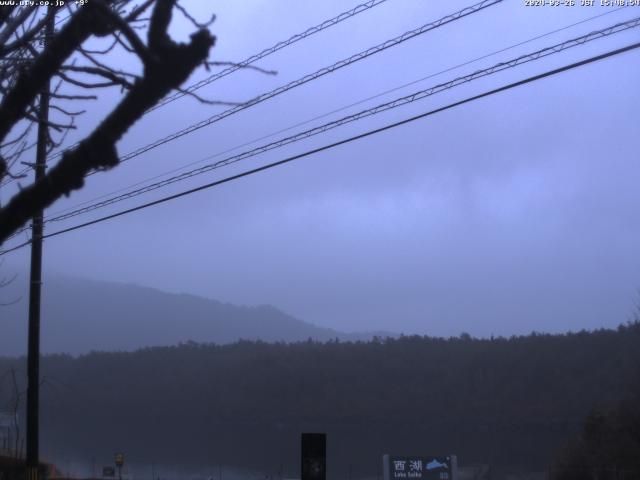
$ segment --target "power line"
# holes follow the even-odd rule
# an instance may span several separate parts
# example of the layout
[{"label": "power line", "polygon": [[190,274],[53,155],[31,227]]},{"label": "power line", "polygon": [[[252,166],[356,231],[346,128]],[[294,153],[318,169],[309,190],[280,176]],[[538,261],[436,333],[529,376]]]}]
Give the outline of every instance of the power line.
[{"label": "power line", "polygon": [[[247,109],[272,98],[345,67],[407,41],[418,36],[504,1],[505,0],[483,0],[473,5],[467,7],[429,23],[423,25],[417,28],[406,32],[401,35],[339,61],[329,66],[320,69],[270,91],[262,94],[240,105],[233,107],[157,140],[124,155],[120,159],[121,164],[146,152],[217,122],[234,114]],[[86,175],[88,176],[94,174],[96,170]]]},{"label": "power line", "polygon": [[[320,147],[259,167],[219,180],[122,211],[45,235],[44,238],[49,238],[73,231],[130,213],[173,200],[196,192],[214,187],[312,155],[324,151],[395,128],[480,99],[487,97],[567,71],[630,51],[640,47],[640,41],[623,47],[576,62],[502,86],[426,112],[397,122],[393,123]],[[8,250],[0,252],[1,256],[22,246],[18,246]]]},{"label": "power line", "polygon": [[27,241],[22,243],[18,245],[8,249],[0,251],[0,256],[16,251],[26,246],[31,244],[31,239]]},{"label": "power line", "polygon": [[117,203],[166,186],[266,152],[328,131],[333,129],[425,98],[466,83],[558,53],[571,48],[633,28],[640,26],[640,17],[608,27],[528,54],[522,55],[506,62],[501,62],[491,67],[480,70],[396,99],[356,113],[295,134],[201,167],[93,204],[47,219],[47,223],[65,220],[112,204]]},{"label": "power line", "polygon": [[473,96],[403,120],[317,148],[259,167],[213,182],[132,208],[79,225],[47,234],[45,238],[51,237],[91,225],[146,208],[226,183],[306,157],[323,151],[386,131],[397,127],[456,107],[486,97],[526,84],[582,66],[633,50],[640,47],[640,42],[633,44],[543,73]]},{"label": "power line", "polygon": [[[554,46],[543,49],[528,55],[524,55],[508,62],[503,62],[492,67],[451,81],[378,106],[321,126],[249,151],[200,168],[142,188],[81,209],[77,209],[70,213],[50,218],[45,221],[59,221],[74,216],[154,190],[161,187],[223,166],[293,142],[367,116],[414,101],[477,78],[539,58],[575,46],[580,45],[592,40],[638,26],[640,17],[622,23],[575,38]],[[602,16],[611,12],[607,12],[527,40],[493,53],[498,53],[534,40]],[[226,153],[222,152],[192,163],[199,163],[205,160]],[[9,239],[27,230],[24,228],[14,233]],[[460,65],[465,65],[476,60],[471,60]],[[429,78],[440,73],[436,73],[424,78]],[[493,54],[488,54],[478,58],[484,58]],[[417,80],[406,85],[416,83],[421,80]],[[448,71],[458,67],[449,67]]]},{"label": "power line", "polygon": [[[177,92],[163,100],[148,110],[145,114],[174,101],[189,93],[193,92],[240,69],[244,68],[278,51],[357,15],[371,9],[388,1],[389,0],[370,0],[351,9],[341,13],[310,28],[301,33],[295,34],[288,39],[277,43],[272,46],[252,55],[239,63],[228,67],[190,86],[182,92]],[[7,181],[0,183],[0,187],[10,183],[14,180],[8,177]],[[70,14],[56,22],[56,25],[73,16]],[[50,160],[55,159],[62,155],[62,151],[51,156]],[[18,178],[30,170],[28,168],[16,175]],[[73,148],[79,144],[77,143],[65,149]]]},{"label": "power line", "polygon": [[150,112],[186,95],[186,92],[193,92],[253,63],[297,42],[313,35],[367,10],[386,2],[388,0],[370,0],[321,23],[309,28],[303,32],[294,35],[285,41],[281,41],[272,46],[252,55],[244,60],[190,86],[183,92],[176,92],[172,95],[167,97],[147,111]]},{"label": "power line", "polygon": [[[569,48],[631,28],[637,27],[640,22],[640,17],[611,26],[516,58],[506,62],[499,63],[489,68],[472,73],[395,100],[323,125],[271,143],[227,158],[218,162],[201,167],[170,178],[82,208],[76,209],[69,213],[60,215],[47,219],[45,223],[56,221],[60,221],[140,195],[177,182],[265,152],[326,131],[333,128],[415,101],[487,75],[556,53]],[[12,234],[11,238],[26,230],[26,227]],[[204,160],[217,156],[217,154],[193,163],[198,163]]]},{"label": "power line", "polygon": [[[460,68],[479,61],[540,39],[616,12],[628,7],[623,6],[579,21],[528,39],[481,56],[447,68],[418,79],[368,97],[300,122],[251,140],[182,166],[142,180],[111,192],[54,212],[54,216],[77,208],[82,205],[93,203],[101,199],[173,173],[202,162],[231,152],[238,149],[296,128],[364,103],[440,75]],[[16,232],[11,238],[20,232]]]}]

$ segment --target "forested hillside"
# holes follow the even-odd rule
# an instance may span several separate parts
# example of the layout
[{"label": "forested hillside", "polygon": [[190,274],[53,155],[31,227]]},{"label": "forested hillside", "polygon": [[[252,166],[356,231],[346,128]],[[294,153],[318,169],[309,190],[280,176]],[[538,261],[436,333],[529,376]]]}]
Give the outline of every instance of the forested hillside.
[{"label": "forested hillside", "polygon": [[551,471],[553,480],[581,480],[585,478],[597,478],[603,480],[632,480],[640,478],[640,402],[638,397],[622,401],[613,407],[604,408],[600,407],[594,408],[586,418],[581,433],[577,435],[560,451]]},{"label": "forested hillside", "polygon": [[[461,464],[481,463],[534,470],[545,468],[568,439],[581,430],[585,415],[595,407],[612,405],[637,393],[640,377],[640,324],[635,323],[612,330],[556,335],[533,334],[525,337],[473,339],[466,335],[454,338],[405,337],[369,342],[345,342],[278,344],[243,342],[222,346],[194,344],[145,349],[133,352],[92,353],[81,357],[58,355],[44,357],[42,372],[44,378],[42,420],[44,450],[55,456],[71,451],[93,458],[121,449],[140,462],[207,463],[221,462],[277,472],[281,464],[289,475],[297,474],[298,438],[300,431],[326,431],[328,435],[329,470],[341,474],[351,468],[352,476],[376,475],[382,453],[458,453]],[[24,359],[0,358],[0,373],[14,367],[24,372]],[[1,385],[4,404],[11,395],[9,382]]]}]

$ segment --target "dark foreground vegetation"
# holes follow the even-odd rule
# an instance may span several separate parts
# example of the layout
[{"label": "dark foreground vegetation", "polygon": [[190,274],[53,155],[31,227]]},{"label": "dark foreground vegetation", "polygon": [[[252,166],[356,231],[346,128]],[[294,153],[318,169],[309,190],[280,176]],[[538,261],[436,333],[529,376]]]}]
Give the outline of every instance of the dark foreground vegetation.
[{"label": "dark foreground vegetation", "polygon": [[640,479],[640,400],[636,399],[623,401],[613,408],[595,408],[587,415],[581,434],[572,439],[566,448],[558,455],[558,459],[553,468],[553,477],[557,480],[578,480],[595,478],[599,480],[631,480]]},{"label": "dark foreground vegetation", "polygon": [[[284,476],[297,476],[300,431],[324,431],[328,433],[328,468],[332,478],[374,476],[379,471],[382,453],[404,454],[457,453],[461,464],[483,463],[501,469],[544,471],[554,464],[556,471],[598,466],[622,469],[621,459],[640,458],[637,398],[640,382],[640,324],[634,323],[614,329],[559,335],[536,334],[510,338],[474,339],[464,334],[455,338],[404,337],[363,343],[344,342],[280,344],[242,342],[225,346],[190,344],[130,352],[94,353],[76,358],[63,355],[46,356],[43,361],[42,411],[43,451],[52,457],[74,454],[90,459],[110,459],[113,451],[126,451],[131,461],[182,464],[225,464],[254,468],[277,475],[282,465]],[[24,359],[0,358],[0,373],[15,368],[24,373]],[[13,393],[10,382],[0,385],[3,405],[10,404]],[[627,428],[627,418],[636,422]]]}]

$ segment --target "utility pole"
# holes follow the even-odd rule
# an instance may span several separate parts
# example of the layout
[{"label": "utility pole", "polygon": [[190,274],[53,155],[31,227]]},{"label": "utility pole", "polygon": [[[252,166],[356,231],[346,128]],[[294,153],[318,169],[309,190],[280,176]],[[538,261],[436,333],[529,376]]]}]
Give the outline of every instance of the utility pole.
[{"label": "utility pole", "polygon": [[[31,259],[29,301],[27,374],[28,378],[27,395],[27,416],[26,420],[27,428],[26,437],[27,441],[26,456],[26,480],[39,480],[39,386],[40,379],[39,372],[40,350],[40,312],[41,292],[43,217],[43,210],[39,210],[33,217],[32,224]],[[48,123],[50,95],[50,84],[48,80],[40,95],[38,118],[37,144],[35,169],[35,183],[45,175],[47,149]],[[46,23],[43,43],[45,50],[54,31],[55,19],[52,7],[48,7],[47,14],[51,16]]]}]

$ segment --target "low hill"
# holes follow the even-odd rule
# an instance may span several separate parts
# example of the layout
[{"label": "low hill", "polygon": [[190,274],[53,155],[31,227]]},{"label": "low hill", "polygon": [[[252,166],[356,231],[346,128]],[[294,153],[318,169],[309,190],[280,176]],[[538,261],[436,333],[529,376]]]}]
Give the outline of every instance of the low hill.
[{"label": "low hill", "polygon": [[[42,301],[42,352],[81,354],[96,350],[133,350],[149,346],[172,345],[187,341],[210,342],[222,344],[242,339],[293,342],[310,338],[321,341],[337,338],[344,339],[370,339],[374,334],[351,334],[313,325],[293,317],[271,306],[238,306],[192,295],[168,293],[146,287],[58,276],[54,276],[46,280]],[[15,282],[1,292],[5,301],[20,298],[20,302],[0,308],[0,355],[17,356],[26,352],[28,294],[25,286]]]}]

